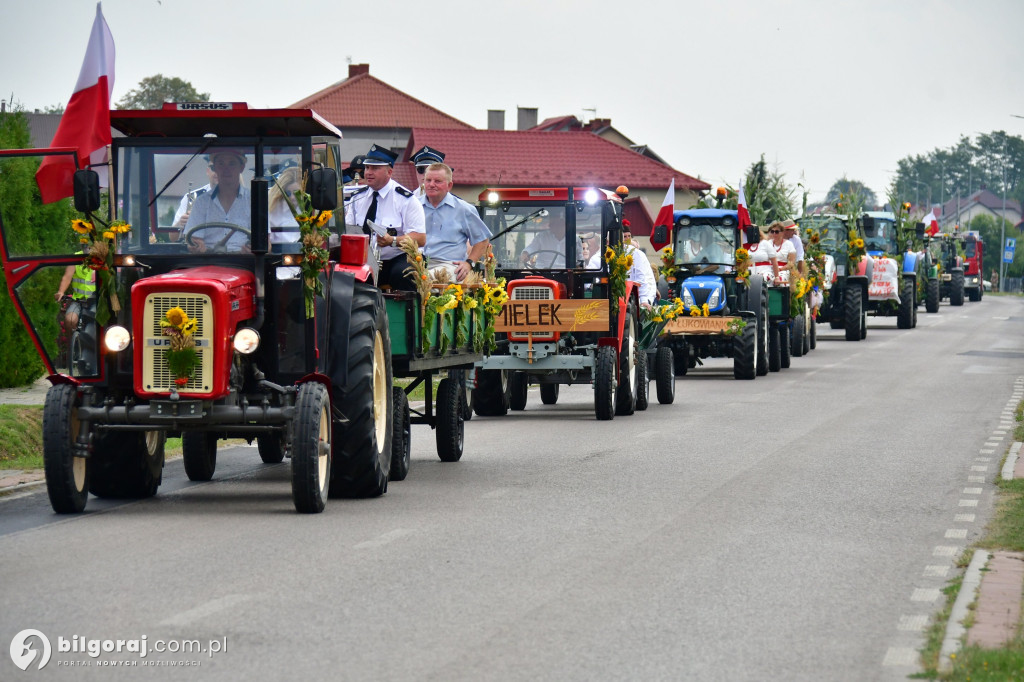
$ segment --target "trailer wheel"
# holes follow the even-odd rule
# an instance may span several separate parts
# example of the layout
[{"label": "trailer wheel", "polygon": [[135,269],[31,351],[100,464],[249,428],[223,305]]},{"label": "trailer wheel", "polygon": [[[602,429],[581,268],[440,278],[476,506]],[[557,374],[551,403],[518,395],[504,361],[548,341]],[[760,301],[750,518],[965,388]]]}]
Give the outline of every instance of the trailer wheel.
[{"label": "trailer wheel", "polygon": [[333,446],[330,496],[359,497],[374,497],[386,493],[392,453],[391,441],[393,416],[391,351],[388,322],[382,294],[369,284],[356,282],[352,298],[345,386],[333,385],[334,405],[348,420],[347,424],[336,423],[332,437]]},{"label": "trailer wheel", "polygon": [[556,405],[559,395],[560,384],[546,383],[540,385],[540,392],[542,403],[546,405]]},{"label": "trailer wheel", "polygon": [[666,405],[674,403],[675,391],[675,366],[672,349],[667,346],[659,346],[655,355],[655,375],[657,399],[660,404]]},{"label": "trailer wheel", "polygon": [[791,351],[792,347],[791,336],[791,331],[788,321],[778,325],[780,337],[779,349],[780,347],[780,367],[784,369],[791,367]]},{"label": "trailer wheel", "polygon": [[596,419],[601,420],[612,420],[615,415],[615,398],[616,388],[615,375],[616,353],[615,348],[611,346],[599,346],[595,357],[594,378],[595,406]]},{"label": "trailer wheel", "polygon": [[528,384],[528,376],[525,372],[517,371],[513,371],[509,377],[509,408],[514,411],[520,411],[524,410],[527,404]]},{"label": "trailer wheel", "polygon": [[[954,306],[962,306],[964,303],[964,275],[963,271],[953,271],[951,278],[951,283],[950,304]],[[983,286],[979,283],[977,298],[972,297],[972,300],[980,300]],[[981,279],[980,273],[978,278]]]},{"label": "trailer wheel", "polygon": [[392,454],[389,481],[401,481],[405,479],[410,469],[411,455],[411,419],[408,398],[402,387],[392,387],[393,401]]},{"label": "trailer wheel", "polygon": [[768,329],[768,369],[772,372],[778,372],[781,368],[781,358],[780,331],[777,323],[771,323]]},{"label": "trailer wheel", "polygon": [[636,411],[644,411],[648,408],[650,395],[649,386],[650,379],[649,362],[649,355],[644,351],[639,351],[637,359],[637,386]]},{"label": "trailer wheel", "polygon": [[766,376],[769,370],[769,331],[767,288],[762,284],[757,288],[759,303],[759,307],[755,308],[756,320],[755,328],[756,340],[755,345],[756,351],[755,376]]},{"label": "trailer wheel", "polygon": [[473,389],[467,386],[467,374],[474,370],[467,370],[457,369],[448,371],[448,376],[452,378],[460,387],[460,404],[463,414],[463,419],[467,421],[471,420],[472,416],[472,397]]},{"label": "trailer wheel", "polygon": [[285,437],[283,433],[276,432],[257,435],[257,441],[258,449],[262,462],[269,464],[274,464],[282,462],[284,458],[286,448]]},{"label": "trailer wheel", "polygon": [[900,329],[909,329],[913,327],[913,318],[915,299],[914,282],[909,277],[905,277],[902,282],[899,293],[900,299],[897,315],[897,327]]},{"label": "trailer wheel", "polygon": [[733,358],[734,364],[733,368],[734,378],[740,380],[754,380],[758,374],[758,353],[757,344],[758,326],[756,321],[748,318],[745,325],[739,335],[733,337]]},{"label": "trailer wheel", "polygon": [[805,303],[804,313],[803,338],[803,355],[807,355],[811,349],[811,331],[813,324],[813,320],[809,306]]},{"label": "trailer wheel", "polygon": [[941,296],[940,295],[940,283],[937,278],[927,279],[926,288],[926,312],[931,313],[935,313],[939,312]]},{"label": "trailer wheel", "polygon": [[810,321],[809,340],[809,349],[816,349],[816,329],[817,325],[816,320],[812,318]]},{"label": "trailer wheel", "polygon": [[92,494],[105,498],[142,499],[154,496],[161,482],[164,462],[166,434],[162,431],[141,432],[108,432],[97,438],[90,466],[89,488]]},{"label": "trailer wheel", "polygon": [[794,318],[792,325],[791,346],[791,353],[792,357],[801,357],[804,353],[805,345],[806,319],[803,313]]},{"label": "trailer wheel", "polygon": [[85,509],[88,496],[89,468],[87,459],[74,456],[74,445],[81,429],[76,410],[77,388],[70,384],[59,384],[50,387],[46,395],[43,413],[43,456],[46,485],[51,506],[56,513],[79,513]]},{"label": "trailer wheel", "polygon": [[472,402],[473,410],[480,416],[504,416],[509,408],[509,389],[508,374],[502,370],[488,370],[480,369],[477,375],[477,388],[473,391]]},{"label": "trailer wheel", "polygon": [[216,468],[217,444],[217,435],[213,433],[188,431],[182,433],[182,448],[184,469],[190,481],[208,481],[212,479]]},{"label": "trailer wheel", "polygon": [[630,415],[635,413],[638,388],[638,345],[636,339],[636,317],[633,307],[631,306],[627,309],[626,318],[623,328],[623,337],[621,341],[621,352],[619,358],[619,381],[616,394],[616,403],[615,407],[616,415]]},{"label": "trailer wheel", "polygon": [[436,440],[438,457],[442,462],[458,462],[463,453],[464,435],[464,423],[460,406],[461,394],[460,386],[450,377],[441,380],[437,388],[436,411]]},{"label": "trailer wheel", "polygon": [[860,287],[849,285],[844,288],[844,314],[843,327],[845,330],[845,337],[847,341],[857,341],[863,339],[862,330],[863,332],[864,316],[862,294]]},{"label": "trailer wheel", "polygon": [[324,509],[328,495],[332,453],[332,436],[331,407],[327,387],[316,381],[300,385],[296,401],[295,435],[291,463],[293,504],[299,513],[319,513]]}]

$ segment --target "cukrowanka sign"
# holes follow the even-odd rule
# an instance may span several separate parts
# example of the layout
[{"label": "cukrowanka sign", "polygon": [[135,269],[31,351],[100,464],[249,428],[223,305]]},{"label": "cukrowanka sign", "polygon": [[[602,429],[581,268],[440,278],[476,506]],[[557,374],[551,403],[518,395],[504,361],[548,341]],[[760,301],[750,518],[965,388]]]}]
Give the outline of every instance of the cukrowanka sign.
[{"label": "cukrowanka sign", "polygon": [[495,322],[495,332],[525,333],[530,332],[565,332],[604,331],[609,329],[609,302],[605,299],[557,299],[553,300],[510,300],[505,303]]},{"label": "cukrowanka sign", "polygon": [[716,334],[724,332],[728,327],[731,321],[739,318],[729,317],[684,317],[675,318],[667,323],[664,329],[664,333],[673,334],[687,333],[696,334]]}]

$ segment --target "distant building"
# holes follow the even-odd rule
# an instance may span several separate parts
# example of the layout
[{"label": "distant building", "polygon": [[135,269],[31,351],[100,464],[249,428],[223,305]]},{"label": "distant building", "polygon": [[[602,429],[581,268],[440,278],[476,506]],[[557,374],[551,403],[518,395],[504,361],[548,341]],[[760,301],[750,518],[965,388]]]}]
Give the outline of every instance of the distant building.
[{"label": "distant building", "polygon": [[1005,215],[1003,215],[1003,197],[986,189],[975,191],[971,196],[951,199],[941,206],[938,218],[940,228],[944,231],[952,231],[955,225],[965,226],[974,218],[981,215],[988,215],[997,219],[1001,216],[1013,225],[1020,224],[1022,219],[1021,207],[1018,201],[1007,198],[1005,205]]}]

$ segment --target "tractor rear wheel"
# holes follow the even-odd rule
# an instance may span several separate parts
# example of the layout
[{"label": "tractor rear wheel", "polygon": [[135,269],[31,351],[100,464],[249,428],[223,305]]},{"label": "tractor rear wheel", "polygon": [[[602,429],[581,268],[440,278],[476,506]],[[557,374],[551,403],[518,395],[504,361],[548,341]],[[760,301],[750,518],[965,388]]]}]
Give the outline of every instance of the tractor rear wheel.
[{"label": "tractor rear wheel", "polygon": [[810,321],[808,339],[809,337],[809,349],[816,349],[816,329],[817,325],[816,320],[812,318]]},{"label": "tractor rear wheel", "polygon": [[[950,304],[954,306],[962,306],[964,303],[964,273],[961,271],[954,271],[951,277]],[[977,291],[980,291],[982,286],[979,282],[979,287]],[[980,300],[980,295],[977,295],[978,300]]]},{"label": "tractor rear wheel", "polygon": [[527,373],[520,371],[513,371],[509,378],[509,387],[510,391],[509,400],[509,406],[512,411],[524,411],[527,404],[529,380]]},{"label": "tractor rear wheel", "polygon": [[70,384],[56,384],[47,391],[43,412],[43,455],[46,484],[51,506],[56,513],[78,513],[83,511],[87,502],[89,486],[89,459],[74,456],[74,446],[80,430],[80,423],[76,416],[77,388]]},{"label": "tractor rear wheel", "polygon": [[392,388],[393,400],[392,447],[391,465],[389,475],[389,481],[401,481],[405,479],[410,469],[411,455],[411,419],[408,398],[405,392],[401,387],[396,386]]},{"label": "tractor rear wheel", "polygon": [[344,359],[347,364],[344,385],[332,384],[333,404],[349,421],[335,424],[331,439],[333,444],[330,491],[331,497],[374,497],[386,493],[392,454],[391,442],[393,413],[391,351],[388,322],[382,294],[370,285],[356,281],[353,293],[349,326],[349,343],[347,355]]},{"label": "tractor rear wheel", "polygon": [[559,396],[560,385],[553,383],[540,384],[540,392],[542,403],[546,405],[552,405],[556,404]]},{"label": "tractor rear wheel", "polygon": [[162,480],[166,435],[163,431],[142,432],[107,432],[97,439],[90,467],[89,487],[91,493],[98,497],[121,499],[142,499],[154,496]]},{"label": "tractor rear wheel", "polygon": [[634,310],[631,305],[626,314],[626,319],[623,326],[623,337],[621,341],[621,351],[619,357],[619,381],[616,396],[615,415],[632,415],[636,409],[637,394],[639,381],[638,372],[638,350],[636,326],[636,316]]},{"label": "tractor rear wheel", "polygon": [[212,479],[216,468],[217,444],[217,434],[213,433],[192,431],[187,431],[182,434],[182,449],[184,469],[190,481],[208,481]]},{"label": "tractor rear wheel", "polygon": [[477,386],[472,395],[472,407],[478,416],[504,416],[509,408],[509,387],[508,374],[502,370],[489,370],[479,369],[477,375]]},{"label": "tractor rear wheel", "polygon": [[615,415],[615,400],[616,386],[615,375],[616,353],[615,348],[611,346],[599,346],[595,357],[594,376],[595,412],[597,420],[612,420]]},{"label": "tractor rear wheel", "polygon": [[257,436],[257,441],[258,449],[261,459],[264,463],[271,464],[280,463],[284,459],[286,447],[285,439],[285,435],[279,431],[275,433],[268,433]]},{"label": "tractor rear wheel", "polygon": [[927,279],[926,288],[926,293],[925,308],[927,313],[935,313],[939,312],[940,302],[940,283],[937,278]]},{"label": "tractor rear wheel", "polygon": [[666,405],[674,403],[675,391],[675,366],[672,349],[668,346],[659,346],[655,355],[655,375],[657,399],[660,404]]},{"label": "tractor rear wheel", "polygon": [[777,323],[773,323],[769,325],[768,334],[768,369],[772,372],[778,372],[781,368],[781,360],[780,331]]},{"label": "tractor rear wheel", "polygon": [[900,329],[910,329],[913,325],[913,317],[915,300],[914,281],[906,276],[902,281],[899,294],[900,298],[899,306],[897,316],[897,327]]},{"label": "tractor rear wheel", "polygon": [[862,339],[864,317],[862,293],[859,287],[855,286],[847,286],[844,291],[844,315],[843,326],[845,330],[845,337],[847,341],[857,341]]},{"label": "tractor rear wheel", "polygon": [[746,323],[741,332],[733,338],[733,356],[734,364],[733,371],[735,380],[754,380],[758,374],[758,325],[756,321],[746,318]]}]

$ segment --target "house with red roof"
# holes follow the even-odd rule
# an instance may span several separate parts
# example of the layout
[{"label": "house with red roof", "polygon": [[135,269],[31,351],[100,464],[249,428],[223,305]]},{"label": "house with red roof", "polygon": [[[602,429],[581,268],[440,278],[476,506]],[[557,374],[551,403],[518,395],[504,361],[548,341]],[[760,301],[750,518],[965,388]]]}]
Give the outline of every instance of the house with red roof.
[{"label": "house with red roof", "polygon": [[953,198],[942,205],[938,219],[940,227],[945,231],[951,231],[955,225],[966,226],[974,218],[980,215],[988,215],[997,220],[1001,216],[1014,225],[1020,224],[1022,217],[1020,202],[1007,197],[1005,205],[1005,216],[1003,212],[1003,198],[987,189],[981,189],[967,197]]}]

